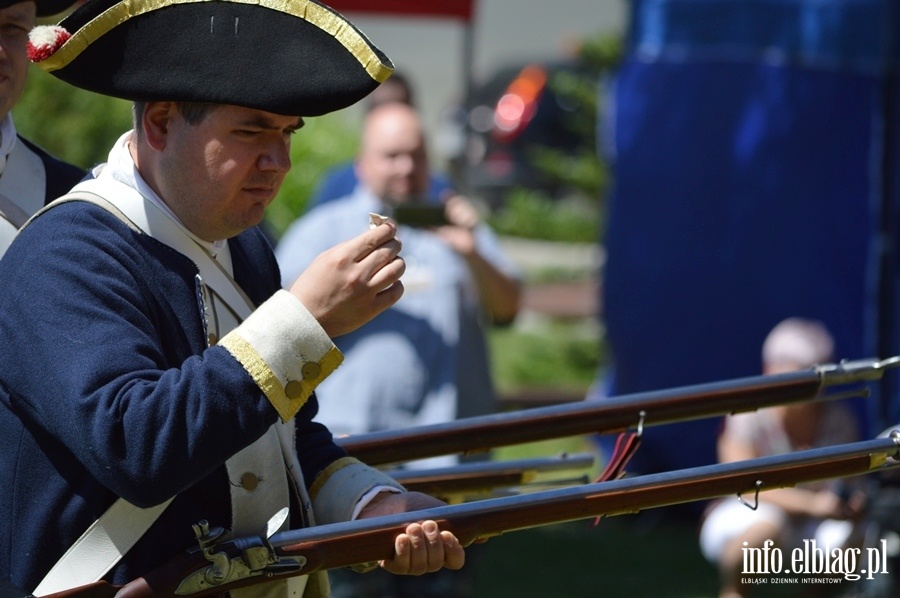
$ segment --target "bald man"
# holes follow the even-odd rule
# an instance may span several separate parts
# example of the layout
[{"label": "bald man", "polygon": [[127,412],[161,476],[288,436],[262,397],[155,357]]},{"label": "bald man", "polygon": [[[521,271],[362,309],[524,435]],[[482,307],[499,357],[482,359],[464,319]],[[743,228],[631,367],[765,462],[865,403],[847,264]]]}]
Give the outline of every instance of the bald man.
[{"label": "bald man", "polygon": [[[353,332],[334,339],[346,359],[340,368],[317,388],[321,408],[317,419],[337,434],[352,434],[444,422],[492,412],[495,398],[484,334],[486,324],[510,324],[518,313],[521,288],[518,269],[500,249],[497,239],[470,202],[460,195],[451,194],[441,204],[443,225],[433,227],[399,224],[397,233],[403,244],[401,254],[408,268],[402,278],[405,294],[396,304]],[[429,182],[429,168],[425,137],[419,113],[408,104],[396,102],[379,105],[367,114],[355,167],[359,183],[352,194],[314,208],[289,227],[276,249],[284,287],[288,288],[316,255],[367,230],[371,211],[391,216],[401,206],[424,204]],[[339,572],[332,574],[334,596],[467,596],[471,579],[465,572],[447,572],[414,580],[377,575],[353,576]],[[453,457],[424,460],[415,465],[446,465]]]}]

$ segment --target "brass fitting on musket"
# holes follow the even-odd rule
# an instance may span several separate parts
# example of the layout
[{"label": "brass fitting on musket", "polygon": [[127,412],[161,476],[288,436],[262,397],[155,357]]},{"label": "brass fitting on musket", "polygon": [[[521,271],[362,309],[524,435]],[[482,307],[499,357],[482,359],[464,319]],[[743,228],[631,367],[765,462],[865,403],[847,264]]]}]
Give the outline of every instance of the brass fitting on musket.
[{"label": "brass fitting on musket", "polygon": [[895,460],[900,461],[900,430],[895,429],[888,432],[888,438],[894,441],[897,448],[897,451],[890,457]]},{"label": "brass fitting on musket", "polygon": [[[877,452],[869,455],[870,462],[869,470],[882,469],[893,470],[900,467],[900,430],[894,429],[880,434],[878,438],[891,439],[894,443],[895,449],[893,453],[887,452]],[[894,461],[888,465],[888,459]]]},{"label": "brass fitting on musket", "polygon": [[278,556],[266,537],[254,536],[233,540],[229,542],[238,554],[232,555],[219,548],[229,543],[221,541],[225,535],[225,529],[218,527],[210,529],[208,522],[204,520],[193,526],[196,537],[203,556],[210,564],[202,567],[185,577],[174,592],[176,596],[187,596],[249,578],[266,577],[300,570],[306,563],[306,559],[301,556],[285,559]]},{"label": "brass fitting on musket", "polygon": [[823,385],[828,386],[863,381],[879,380],[886,369],[900,366],[900,355],[884,359],[845,360],[835,364],[826,364],[813,367],[821,376]]}]

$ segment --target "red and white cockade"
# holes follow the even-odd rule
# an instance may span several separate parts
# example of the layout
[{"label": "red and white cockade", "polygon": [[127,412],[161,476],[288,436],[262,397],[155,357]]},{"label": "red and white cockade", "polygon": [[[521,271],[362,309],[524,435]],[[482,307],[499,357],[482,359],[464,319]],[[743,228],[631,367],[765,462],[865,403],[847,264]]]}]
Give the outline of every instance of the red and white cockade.
[{"label": "red and white cockade", "polygon": [[27,48],[28,57],[31,61],[36,63],[44,60],[55,53],[71,36],[67,30],[57,25],[35,26],[29,34],[29,40]]}]

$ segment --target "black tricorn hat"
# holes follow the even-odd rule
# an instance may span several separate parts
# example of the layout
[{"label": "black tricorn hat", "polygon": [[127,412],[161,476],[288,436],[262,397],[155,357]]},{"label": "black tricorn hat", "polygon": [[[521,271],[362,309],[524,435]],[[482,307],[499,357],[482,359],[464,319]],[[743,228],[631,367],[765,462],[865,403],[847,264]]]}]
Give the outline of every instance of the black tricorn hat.
[{"label": "black tricorn hat", "polygon": [[88,0],[56,26],[36,27],[31,36],[29,55],[38,66],[74,86],[111,96],[140,101],[183,101],[238,105],[290,116],[315,116],[341,109],[358,102],[392,74],[392,62],[338,12],[314,0],[168,0]]},{"label": "black tricorn hat", "polygon": [[[54,15],[62,12],[75,4],[77,0],[33,0],[36,5],[36,13],[38,17],[44,17]],[[0,0],[0,9],[4,9],[27,0]]]}]

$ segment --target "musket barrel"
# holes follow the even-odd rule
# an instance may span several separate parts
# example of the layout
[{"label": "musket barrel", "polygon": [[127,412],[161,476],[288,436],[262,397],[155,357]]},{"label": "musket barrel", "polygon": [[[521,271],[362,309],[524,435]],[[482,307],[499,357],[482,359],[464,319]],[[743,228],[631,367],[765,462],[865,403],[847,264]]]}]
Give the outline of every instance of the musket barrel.
[{"label": "musket barrel", "polygon": [[[285,532],[272,537],[273,545],[287,548],[286,552],[291,552],[315,536],[324,537],[351,531],[367,533],[390,526],[399,533],[409,522],[432,519],[454,532],[465,542],[509,531],[605,515],[632,513],[645,509],[756,491],[758,482],[760,491],[790,486],[816,480],[845,477],[869,472],[882,466],[889,458],[896,459],[900,443],[896,434],[890,437],[723,464],[716,464],[516,496],[498,498],[416,512],[414,517],[404,514]],[[377,558],[389,558],[389,553]]]},{"label": "musket barrel", "polygon": [[[898,365],[899,358],[883,361],[869,360],[822,366],[800,371],[750,377],[619,396],[597,401],[588,401],[493,414],[418,427],[361,434],[336,439],[350,454],[371,465],[380,465],[455,453],[476,453],[496,447],[591,433],[605,434],[623,431],[640,425],[649,426],[755,410],[761,408],[830,397],[821,393],[825,387],[877,379],[887,367]],[[863,394],[869,389],[861,388],[857,394]]]},{"label": "musket barrel", "polygon": [[[860,474],[876,469],[898,453],[898,439],[891,437],[739,462],[711,465],[592,484],[419,511],[412,516],[407,514],[286,532],[272,537],[273,545],[282,547],[285,553],[301,552],[306,543],[315,543],[314,537],[336,536],[352,531],[366,535],[388,528],[393,533],[400,533],[411,521],[436,520],[442,528],[451,530],[465,543],[506,532],[604,515],[632,513],[645,509],[756,491],[758,482],[760,491],[790,486],[805,482]],[[343,551],[355,552],[351,541],[338,550],[340,561],[362,558],[361,563],[373,559],[371,554],[351,556]],[[388,541],[384,553],[376,558],[389,558],[391,547]]]},{"label": "musket barrel", "polygon": [[[851,476],[895,467],[900,446],[900,433],[894,432],[890,437],[731,463],[712,465],[508,497],[480,501],[278,533],[269,538],[269,543],[280,559],[297,559],[298,567],[264,577],[241,579],[225,587],[206,587],[189,595],[206,596],[276,578],[306,574],[316,570],[340,567],[391,558],[394,538],[413,522],[435,520],[442,529],[450,530],[465,544],[505,532],[594,517],[636,512],[645,509],[790,486],[810,481]],[[195,549],[145,577],[126,584],[116,596],[139,598],[155,596],[172,596],[183,579],[202,574],[210,564]],[[255,539],[243,538],[217,545],[215,551],[236,558]],[[50,597],[81,596],[76,589]]]},{"label": "musket barrel", "polygon": [[[347,538],[328,553],[337,555],[337,564],[328,559],[328,566],[341,566],[390,557],[391,539],[413,521],[436,520],[442,529],[450,529],[465,543],[506,532],[604,515],[608,516],[687,502],[757,491],[785,487],[809,481],[850,476],[873,471],[898,453],[898,439],[893,437],[738,462],[706,466],[517,496],[493,499],[393,516],[287,532],[273,536],[272,543],[285,554],[309,554],[311,567],[320,555],[316,542],[329,537]],[[384,552],[373,555],[370,547],[384,541]]]},{"label": "musket barrel", "polygon": [[517,486],[527,483],[538,474],[554,471],[589,468],[594,465],[595,457],[592,453],[580,453],[548,457],[499,461],[480,461],[439,468],[421,469],[385,470],[385,472],[411,491],[418,491],[444,498],[449,495],[455,495],[467,492],[485,492],[501,487]]}]

